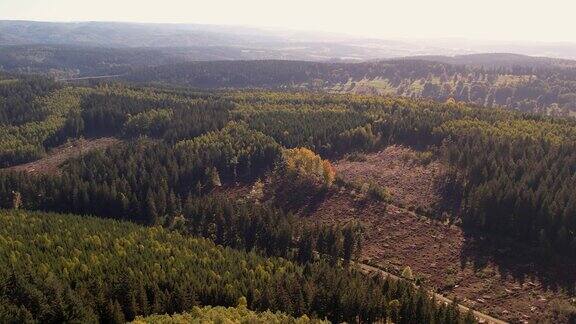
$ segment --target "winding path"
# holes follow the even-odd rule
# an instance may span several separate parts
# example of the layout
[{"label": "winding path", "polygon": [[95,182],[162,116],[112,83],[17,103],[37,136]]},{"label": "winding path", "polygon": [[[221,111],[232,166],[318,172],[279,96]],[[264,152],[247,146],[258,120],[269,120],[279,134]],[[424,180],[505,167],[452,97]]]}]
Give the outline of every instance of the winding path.
[{"label": "winding path", "polygon": [[74,78],[70,78],[56,79],[56,81],[65,82],[70,81],[85,80],[96,79],[113,78],[120,77],[126,74],[117,74],[115,75],[110,75],[94,76],[80,77]]},{"label": "winding path", "polygon": [[[372,266],[362,263],[357,263],[362,272],[369,274],[372,273],[378,273],[383,276],[391,278],[397,280],[404,280],[404,279],[393,274],[376,267]],[[502,324],[507,324],[507,322],[500,320],[488,315],[472,309],[474,317],[481,323]],[[443,303],[447,305],[452,303],[453,301],[437,293],[429,291],[429,293],[434,296],[439,303]],[[457,305],[461,313],[467,313],[470,308],[460,304]]]}]

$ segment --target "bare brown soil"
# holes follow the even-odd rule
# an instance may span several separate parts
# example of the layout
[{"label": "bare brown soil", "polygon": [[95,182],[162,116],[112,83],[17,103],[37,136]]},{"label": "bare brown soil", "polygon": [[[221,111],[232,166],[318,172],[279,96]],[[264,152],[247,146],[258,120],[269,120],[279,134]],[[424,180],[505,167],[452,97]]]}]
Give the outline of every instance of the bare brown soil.
[{"label": "bare brown soil", "polygon": [[[390,272],[382,269],[378,267],[372,266],[365,263],[356,263],[356,266],[363,272],[372,277],[374,274],[379,275],[385,278],[396,280],[407,280]],[[457,303],[458,308],[462,314],[466,314],[470,311],[472,311],[473,315],[479,323],[498,324],[503,324],[508,323],[502,320],[497,319],[487,314],[469,308],[459,303]],[[449,299],[438,293],[433,293],[432,291],[433,296],[436,300],[438,304],[450,305],[455,302]],[[415,282],[413,287],[418,288]]]},{"label": "bare brown soil", "polygon": [[[354,221],[361,221],[366,229],[362,260],[398,274],[405,266],[410,266],[414,273],[422,279],[423,285],[461,303],[500,319],[516,323],[549,321],[554,322],[566,322],[566,318],[556,316],[554,310],[560,308],[570,309],[575,302],[573,290],[576,279],[576,263],[572,260],[547,260],[543,262],[529,250],[511,243],[501,244],[484,239],[466,232],[462,228],[418,215],[404,207],[380,202],[368,201],[349,189],[334,188],[301,214],[310,222],[319,222],[329,224],[342,224]],[[442,167],[435,162],[429,163],[430,171],[412,162],[397,158],[408,148],[393,147],[368,156],[365,162],[340,161],[336,163],[338,171],[347,179],[354,180],[356,176],[376,180],[383,184],[389,184],[395,196],[395,201],[401,201],[404,205],[433,203],[442,199],[434,185],[442,175]],[[500,246],[509,246],[505,250]]]},{"label": "bare brown soil", "polygon": [[365,155],[365,161],[350,161],[345,159],[337,161],[334,165],[339,177],[349,182],[366,183],[374,183],[386,188],[392,195],[392,199],[396,205],[405,206],[421,210],[439,213],[446,212],[452,212],[460,202],[452,197],[448,197],[445,193],[445,184],[448,167],[436,160],[425,162],[419,160],[417,155],[422,153],[403,146],[392,145],[379,152]]},{"label": "bare brown soil", "polygon": [[96,139],[79,139],[62,145],[52,149],[46,156],[41,159],[28,163],[10,167],[3,170],[20,171],[29,173],[50,174],[57,174],[60,172],[59,167],[67,160],[71,158],[80,156],[96,149],[104,149],[112,145],[119,143],[120,139],[110,138],[100,138]]}]

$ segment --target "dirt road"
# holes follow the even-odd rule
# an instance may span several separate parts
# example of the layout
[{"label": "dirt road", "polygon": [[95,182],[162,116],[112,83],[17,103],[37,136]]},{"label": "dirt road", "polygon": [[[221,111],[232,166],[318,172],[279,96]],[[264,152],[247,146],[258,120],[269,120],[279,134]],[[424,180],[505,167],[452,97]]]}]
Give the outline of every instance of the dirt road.
[{"label": "dirt road", "polygon": [[71,81],[87,80],[96,79],[114,78],[119,77],[125,75],[123,74],[119,74],[115,75],[110,75],[96,76],[92,76],[82,77],[72,78],[56,79],[56,81],[58,81],[64,82]]},{"label": "dirt road", "polygon": [[[383,276],[391,278],[397,280],[404,280],[404,279],[376,267],[361,263],[357,263],[361,270],[366,273],[378,273]],[[500,320],[483,313],[473,310],[473,313],[477,320],[481,323],[502,324],[506,324],[507,322]],[[429,294],[433,294],[438,302],[441,302],[447,304],[451,304],[453,301],[439,294],[432,292]],[[463,313],[467,313],[469,310],[469,308],[463,305],[459,304],[458,305],[459,310]]]},{"label": "dirt road", "polygon": [[100,138],[88,140],[84,139],[79,139],[62,145],[53,149],[44,157],[38,160],[23,164],[10,167],[2,170],[17,171],[29,173],[50,174],[57,174],[60,172],[59,167],[68,159],[80,156],[97,149],[104,149],[115,144],[120,143],[120,140],[113,138]]}]

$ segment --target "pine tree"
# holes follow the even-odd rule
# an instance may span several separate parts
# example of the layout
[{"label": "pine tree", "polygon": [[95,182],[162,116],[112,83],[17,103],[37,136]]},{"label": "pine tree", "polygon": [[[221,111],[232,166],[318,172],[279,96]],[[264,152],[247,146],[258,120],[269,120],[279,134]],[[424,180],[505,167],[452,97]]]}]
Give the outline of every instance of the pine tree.
[{"label": "pine tree", "polygon": [[414,278],[411,268],[408,266],[406,266],[403,270],[401,274],[402,277],[408,280],[413,280]]},{"label": "pine tree", "polygon": [[309,231],[305,231],[301,236],[298,245],[298,251],[297,258],[300,263],[305,263],[309,262],[313,260],[313,250],[314,250],[312,233]]},{"label": "pine tree", "polygon": [[149,190],[146,197],[146,206],[147,222],[150,224],[157,224],[159,220],[159,217],[154,197],[154,194]]},{"label": "pine tree", "polygon": [[20,193],[21,192],[13,191],[12,194],[12,209],[19,209],[22,205],[22,197]]},{"label": "pine tree", "polygon": [[222,186],[222,185],[218,171],[215,167],[211,167],[213,168],[208,168],[206,171],[207,179],[208,177],[209,185],[212,187],[218,187]]},{"label": "pine tree", "polygon": [[121,324],[126,323],[126,320],[120,304],[116,299],[113,303],[112,301],[109,302],[108,311],[110,323]]}]

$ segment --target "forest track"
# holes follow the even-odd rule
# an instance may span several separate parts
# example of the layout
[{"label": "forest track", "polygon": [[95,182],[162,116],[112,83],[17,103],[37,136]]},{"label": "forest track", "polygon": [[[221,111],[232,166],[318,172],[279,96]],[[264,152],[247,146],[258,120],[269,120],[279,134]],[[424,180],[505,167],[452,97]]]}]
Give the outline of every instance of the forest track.
[{"label": "forest track", "polygon": [[115,78],[120,77],[126,75],[124,74],[118,74],[114,75],[110,75],[94,76],[80,77],[74,78],[70,78],[56,79],[56,81],[63,82],[74,81],[89,80],[96,79]]},{"label": "forest track", "polygon": [[[406,280],[402,278],[391,273],[376,267],[363,263],[356,263],[360,268],[361,271],[368,274],[373,273],[378,273],[382,276],[391,278],[395,280]],[[508,322],[503,321],[481,312],[474,310],[472,310],[474,316],[480,323],[501,324],[507,324]],[[438,303],[443,303],[446,305],[450,305],[453,301],[447,298],[440,294],[430,291],[428,292],[434,296]],[[467,313],[470,309],[470,308],[461,304],[457,304],[458,307],[461,313]],[[417,287],[414,283],[413,286]]]},{"label": "forest track", "polygon": [[50,150],[46,155],[38,160],[22,164],[12,166],[1,170],[43,174],[59,174],[60,170],[59,167],[70,158],[78,157],[98,149],[104,149],[121,142],[121,140],[110,137],[102,137],[104,138],[90,139],[78,139],[68,143],[63,144]]}]

